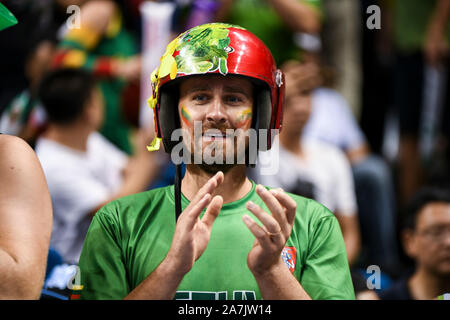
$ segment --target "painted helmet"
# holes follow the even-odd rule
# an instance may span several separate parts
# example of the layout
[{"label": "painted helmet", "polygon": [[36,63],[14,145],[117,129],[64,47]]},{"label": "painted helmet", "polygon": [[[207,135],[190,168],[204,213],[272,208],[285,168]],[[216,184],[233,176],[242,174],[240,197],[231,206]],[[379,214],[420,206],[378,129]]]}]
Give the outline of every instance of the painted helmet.
[{"label": "painted helmet", "polygon": [[178,88],[176,84],[178,80],[188,76],[205,74],[236,75],[247,77],[253,82],[255,89],[255,107],[252,125],[254,129],[268,129],[267,143],[262,145],[258,142],[258,150],[270,150],[272,140],[271,129],[281,129],[282,112],[284,96],[284,74],[277,68],[271,53],[264,43],[252,33],[241,27],[234,25],[219,23],[212,23],[197,26],[181,34],[169,44],[158,68],[151,75],[153,94],[148,101],[150,107],[154,109],[154,117],[156,137],[149,149],[154,150],[159,148],[160,141],[162,140],[166,151],[170,153],[176,142],[171,141],[171,135],[174,130],[180,127],[178,112]]}]

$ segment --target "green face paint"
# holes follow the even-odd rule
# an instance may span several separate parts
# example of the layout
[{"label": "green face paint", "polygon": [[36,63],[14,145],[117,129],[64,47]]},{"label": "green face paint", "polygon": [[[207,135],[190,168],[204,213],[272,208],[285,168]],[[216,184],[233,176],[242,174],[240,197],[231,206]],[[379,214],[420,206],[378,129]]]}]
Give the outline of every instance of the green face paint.
[{"label": "green face paint", "polygon": [[186,126],[191,127],[192,125],[191,120],[192,122],[192,118],[190,114],[183,104],[181,107],[181,118],[183,122],[184,122]]}]

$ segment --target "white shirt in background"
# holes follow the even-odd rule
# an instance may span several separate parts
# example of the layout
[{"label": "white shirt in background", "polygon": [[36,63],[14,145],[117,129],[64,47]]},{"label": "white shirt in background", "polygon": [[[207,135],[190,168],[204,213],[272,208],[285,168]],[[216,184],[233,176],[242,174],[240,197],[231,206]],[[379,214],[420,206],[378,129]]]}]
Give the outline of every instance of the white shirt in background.
[{"label": "white shirt in background", "polygon": [[[274,145],[271,150],[264,152],[260,152],[258,161],[262,161],[266,164],[272,161],[276,161],[277,156],[279,163],[278,173],[270,175],[262,175],[260,170],[257,165],[255,170],[256,174],[255,179],[258,183],[275,188],[280,187],[285,191],[302,195],[307,197],[311,197],[325,206],[333,212],[337,212],[344,215],[353,215],[357,213],[356,197],[354,187],[353,178],[350,165],[343,152],[334,146],[317,141],[311,141],[306,139],[302,140],[302,151],[305,157],[301,159],[281,146],[278,137],[274,140]],[[277,150],[280,154],[276,155]]]},{"label": "white shirt in background", "polygon": [[346,152],[347,151],[361,147],[367,141],[354,116],[349,105],[341,94],[334,90],[326,88],[320,88],[313,91],[312,95],[311,110],[310,116],[301,135],[305,138],[323,141],[333,145]]},{"label": "white shirt in background", "polygon": [[53,210],[53,227],[50,245],[59,252],[65,261],[71,263],[77,263],[81,252],[85,236],[91,221],[90,213],[101,204],[109,199],[122,185],[122,172],[128,161],[127,155],[117,148],[99,133],[95,132],[90,135],[88,139],[86,152],[75,150],[51,140],[42,137],[37,140],[35,149],[44,171],[52,200]]}]

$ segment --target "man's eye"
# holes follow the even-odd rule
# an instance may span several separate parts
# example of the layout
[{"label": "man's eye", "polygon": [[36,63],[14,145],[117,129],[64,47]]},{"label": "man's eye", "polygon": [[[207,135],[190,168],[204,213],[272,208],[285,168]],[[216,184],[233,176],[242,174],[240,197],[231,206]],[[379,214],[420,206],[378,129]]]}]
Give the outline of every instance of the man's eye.
[{"label": "man's eye", "polygon": [[302,91],[301,94],[303,96],[307,96],[311,94],[312,90],[308,89],[306,89]]},{"label": "man's eye", "polygon": [[202,94],[197,94],[199,95],[195,95],[193,98],[193,100],[200,102],[203,102],[207,100],[207,96]]},{"label": "man's eye", "polygon": [[234,96],[228,96],[227,98],[226,96],[226,100],[228,103],[232,103],[234,104],[242,102],[242,99],[240,97]]}]

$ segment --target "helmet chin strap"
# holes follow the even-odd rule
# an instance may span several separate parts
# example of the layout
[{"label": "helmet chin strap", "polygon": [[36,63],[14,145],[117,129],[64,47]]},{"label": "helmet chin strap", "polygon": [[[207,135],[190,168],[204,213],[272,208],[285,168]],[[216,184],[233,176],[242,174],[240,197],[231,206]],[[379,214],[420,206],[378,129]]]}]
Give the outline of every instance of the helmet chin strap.
[{"label": "helmet chin strap", "polygon": [[175,167],[175,174],[174,191],[175,207],[175,211],[176,223],[182,211],[181,198],[181,190],[182,176],[181,178],[182,172],[182,164],[176,164]]}]

